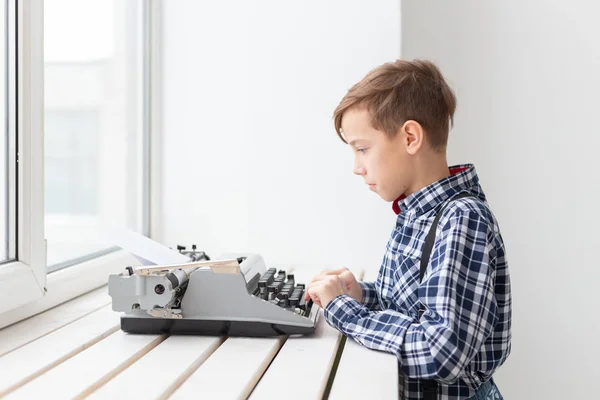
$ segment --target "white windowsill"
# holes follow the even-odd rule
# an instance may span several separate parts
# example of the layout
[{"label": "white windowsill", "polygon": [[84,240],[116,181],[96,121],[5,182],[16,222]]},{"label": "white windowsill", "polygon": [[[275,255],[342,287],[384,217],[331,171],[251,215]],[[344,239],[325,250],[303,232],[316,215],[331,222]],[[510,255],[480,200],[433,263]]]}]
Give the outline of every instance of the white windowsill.
[{"label": "white windowsill", "polygon": [[31,266],[19,261],[14,261],[6,264],[0,265],[0,293],[2,293],[2,304],[0,304],[0,312],[22,306],[24,304],[43,297],[43,287],[40,287]]},{"label": "white windowsill", "polygon": [[112,253],[48,274],[47,281],[47,291],[44,296],[32,302],[23,305],[13,310],[0,314],[0,328],[7,326],[58,305],[107,284],[110,273],[121,273],[127,266],[140,266],[140,261],[128,252],[119,250]]},{"label": "white windowsill", "polygon": [[[112,310],[102,288],[0,332],[0,369],[5,372],[0,383],[0,398],[6,394],[13,398],[88,398],[103,399],[126,398],[252,398],[270,398],[279,393],[286,393],[287,399],[328,398],[337,399],[356,398],[358,393],[369,393],[373,398],[398,399],[398,365],[395,355],[365,348],[350,340],[344,341],[340,333],[328,325],[321,309],[315,333],[309,336],[249,337],[228,337],[224,336],[127,334],[119,329],[119,314]],[[305,282],[318,271],[292,271],[299,280]],[[310,368],[303,370],[301,381],[287,379],[297,373],[300,366],[309,364]],[[147,377],[155,375],[162,377],[149,385]],[[356,365],[369,365],[368,369],[359,369]],[[174,363],[164,363],[165,359],[178,360]]]}]

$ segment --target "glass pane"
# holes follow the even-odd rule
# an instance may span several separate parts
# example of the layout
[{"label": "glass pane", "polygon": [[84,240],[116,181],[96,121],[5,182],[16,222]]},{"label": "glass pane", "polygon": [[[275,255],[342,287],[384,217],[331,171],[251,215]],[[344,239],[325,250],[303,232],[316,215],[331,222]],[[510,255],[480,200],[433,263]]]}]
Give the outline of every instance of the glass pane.
[{"label": "glass pane", "polygon": [[0,35],[1,39],[0,50],[0,91],[3,100],[0,107],[0,119],[2,126],[0,137],[0,262],[5,261],[8,257],[8,229],[9,225],[8,218],[8,139],[7,112],[7,90],[6,83],[7,79],[6,46],[6,27],[7,23],[6,14],[6,6],[5,2],[0,2]]},{"label": "glass pane", "polygon": [[143,163],[143,109],[142,105],[143,59],[141,12],[142,1],[72,0],[46,0],[44,4],[45,88],[45,218],[49,270],[54,270],[110,250],[103,240],[103,228],[107,226],[128,228],[142,233],[143,219],[142,167]]}]

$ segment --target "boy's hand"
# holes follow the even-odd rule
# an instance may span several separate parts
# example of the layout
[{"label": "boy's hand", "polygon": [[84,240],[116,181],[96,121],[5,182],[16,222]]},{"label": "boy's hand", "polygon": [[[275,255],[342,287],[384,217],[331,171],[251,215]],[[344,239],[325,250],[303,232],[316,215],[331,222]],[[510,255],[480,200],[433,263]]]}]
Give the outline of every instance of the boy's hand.
[{"label": "boy's hand", "polygon": [[315,277],[307,287],[305,297],[310,297],[319,307],[325,308],[329,302],[339,295],[345,294],[343,282],[339,275],[320,275]]},{"label": "boy's hand", "polygon": [[323,271],[320,275],[315,276],[309,284],[305,293],[305,301],[312,297],[314,302],[324,308],[335,296],[331,297],[324,305],[321,298],[321,302],[313,297],[308,289],[314,283],[328,279],[338,278],[341,282],[343,288],[343,292],[337,294],[346,294],[360,302],[362,301],[362,289],[355,277],[353,273],[346,268],[340,268],[336,270]]}]

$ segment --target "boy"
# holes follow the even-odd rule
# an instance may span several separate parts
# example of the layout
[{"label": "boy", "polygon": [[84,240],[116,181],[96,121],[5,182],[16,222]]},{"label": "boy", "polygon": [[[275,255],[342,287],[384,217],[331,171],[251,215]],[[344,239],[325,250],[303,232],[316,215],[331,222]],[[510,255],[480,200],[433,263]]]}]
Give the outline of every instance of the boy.
[{"label": "boy", "polygon": [[395,354],[399,362],[399,398],[414,399],[503,399],[491,376],[504,362],[511,351],[511,303],[510,280],[503,241],[495,218],[489,208],[473,165],[468,164],[448,168],[446,157],[447,140],[456,107],[456,98],[434,63],[420,60],[398,61],[376,67],[348,91],[334,112],[335,128],[339,137],[352,148],[354,155],[353,172],[362,177],[370,189],[386,201],[392,202],[397,221],[387,245],[376,282],[357,282],[353,274],[344,268],[325,272],[313,279],[307,287],[306,296],[324,309],[325,318],[329,324],[365,347]]}]

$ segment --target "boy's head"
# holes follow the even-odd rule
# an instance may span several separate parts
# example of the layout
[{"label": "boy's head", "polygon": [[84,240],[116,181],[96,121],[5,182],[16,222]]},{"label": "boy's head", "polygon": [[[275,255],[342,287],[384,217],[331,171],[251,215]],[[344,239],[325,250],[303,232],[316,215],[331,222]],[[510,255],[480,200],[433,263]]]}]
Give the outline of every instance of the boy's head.
[{"label": "boy's head", "polygon": [[445,155],[448,136],[456,107],[456,98],[438,68],[432,62],[420,60],[409,61],[399,60],[392,63],[386,63],[372,70],[348,91],[334,112],[335,129],[340,138],[352,147],[354,154],[354,173],[363,177],[369,188],[387,201],[392,201],[403,195],[407,195],[419,188],[429,175],[434,176],[446,162]]}]

